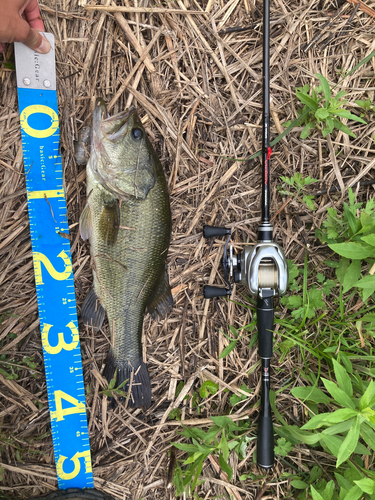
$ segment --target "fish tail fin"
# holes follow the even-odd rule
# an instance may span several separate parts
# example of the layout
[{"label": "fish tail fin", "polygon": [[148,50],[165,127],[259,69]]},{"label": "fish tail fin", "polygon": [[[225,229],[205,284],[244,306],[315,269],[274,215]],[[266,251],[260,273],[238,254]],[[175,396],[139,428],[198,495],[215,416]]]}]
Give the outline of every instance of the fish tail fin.
[{"label": "fish tail fin", "polygon": [[115,387],[118,387],[125,382],[126,382],[121,388],[120,390],[126,393],[129,398],[128,407],[134,408],[138,408],[142,407],[146,409],[151,406],[151,383],[146,363],[140,358],[130,361],[121,362],[115,358],[115,357],[111,349],[107,357],[105,367],[103,374],[108,383],[116,376],[116,380]]}]

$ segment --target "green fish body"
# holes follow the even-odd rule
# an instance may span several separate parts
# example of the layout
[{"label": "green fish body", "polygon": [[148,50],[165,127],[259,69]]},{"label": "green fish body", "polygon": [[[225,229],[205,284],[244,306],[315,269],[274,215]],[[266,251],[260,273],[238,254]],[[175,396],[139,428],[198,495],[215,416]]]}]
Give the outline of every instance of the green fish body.
[{"label": "green fish body", "polygon": [[89,239],[93,267],[94,283],[82,307],[82,320],[96,329],[101,328],[106,312],[109,324],[111,346],[106,361],[104,375],[108,382],[117,374],[116,385],[128,381],[122,389],[129,392],[129,407],[149,407],[151,403],[151,387],[147,367],[143,360],[141,339],[144,314],[147,309],[154,317],[158,314],[164,316],[173,306],[166,266],[166,262],[171,232],[171,213],[167,186],[161,164],[133,107],[109,118],[103,101],[98,101],[94,114],[91,145],[91,155],[87,165],[87,203],[80,219],[80,231],[83,239]]}]

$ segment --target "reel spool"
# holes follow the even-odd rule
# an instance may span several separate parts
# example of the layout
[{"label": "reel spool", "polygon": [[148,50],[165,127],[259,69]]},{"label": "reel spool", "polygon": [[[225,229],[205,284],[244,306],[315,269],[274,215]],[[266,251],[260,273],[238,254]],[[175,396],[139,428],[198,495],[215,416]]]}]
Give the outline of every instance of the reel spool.
[{"label": "reel spool", "polygon": [[271,241],[259,242],[254,246],[245,246],[242,252],[236,255],[233,252],[233,247],[231,244],[228,258],[227,251],[228,244],[231,237],[231,230],[227,228],[210,226],[205,225],[203,229],[203,234],[206,239],[221,236],[227,236],[227,240],[225,244],[223,258],[224,278],[229,287],[226,288],[208,285],[204,286],[204,297],[208,299],[211,298],[231,295],[232,290],[228,277],[228,268],[229,270],[229,275],[234,277],[235,283],[240,283],[246,285],[253,296],[262,298],[267,290],[266,297],[279,296],[285,294],[288,282],[288,268],[286,259],[281,248],[275,243]]}]

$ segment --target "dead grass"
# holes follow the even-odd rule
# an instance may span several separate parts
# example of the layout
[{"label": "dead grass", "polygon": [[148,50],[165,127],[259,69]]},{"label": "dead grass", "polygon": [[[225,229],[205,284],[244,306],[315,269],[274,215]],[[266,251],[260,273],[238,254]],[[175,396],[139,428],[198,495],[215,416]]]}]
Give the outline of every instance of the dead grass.
[{"label": "dead grass", "polygon": [[[198,416],[188,400],[174,399],[177,381],[184,380],[186,393],[192,395],[208,377],[218,381],[221,389],[205,406],[202,417],[227,412],[228,388],[236,393],[243,382],[255,389],[247,402],[236,413],[252,415],[259,393],[256,347],[248,350],[248,340],[239,341],[237,349],[222,361],[217,358],[228,342],[220,331],[227,331],[229,323],[237,328],[252,322],[248,310],[230,301],[203,301],[202,284],[223,282],[220,266],[223,242],[206,243],[201,236],[204,222],[233,227],[236,245],[255,241],[260,214],[260,160],[244,160],[261,148],[261,119],[262,3],[251,0],[180,0],[165,2],[123,0],[121,12],[111,0],[104,0],[102,10],[83,8],[94,3],[86,0],[40,1],[46,29],[56,36],[61,140],[73,254],[77,300],[79,309],[91,284],[88,248],[78,237],[78,220],[85,201],[85,171],[73,159],[74,143],[84,122],[90,118],[96,95],[105,98],[114,113],[134,103],[163,164],[170,189],[174,231],[169,256],[169,269],[175,302],[173,313],[159,323],[145,317],[144,344],[152,381],[154,403],[148,411],[129,411],[122,405],[111,411],[100,392],[100,372],[108,345],[108,332],[95,336],[81,328],[81,336],[95,485],[118,499],[173,499],[173,493],[164,487],[170,441],[178,439],[176,422],[167,420],[169,411],[180,404],[183,422],[196,424]],[[18,378],[11,381],[0,371],[0,448],[5,476],[1,488],[4,499],[29,498],[57,489],[33,273],[14,71],[2,64],[0,71],[0,287],[0,368],[8,373],[17,372]],[[350,105],[363,96],[374,98],[374,60],[340,82],[339,72],[348,72],[375,48],[374,18],[351,3],[313,0],[271,1],[272,137],[282,132],[282,123],[296,117],[295,87],[310,82],[317,71],[338,87],[348,91]],[[276,235],[288,258],[301,265],[307,245],[311,263],[316,266],[324,259],[324,249],[316,248],[314,232],[331,204],[339,204],[340,197],[320,196],[317,212],[307,212],[297,201],[282,199],[275,187],[280,176],[298,172],[321,179],[321,189],[372,179],[374,122],[367,125],[355,125],[356,141],[340,133],[331,137],[330,143],[316,135],[302,142],[297,128],[273,149],[272,213],[278,213],[274,221]],[[240,475],[258,468],[252,463],[252,444],[247,459],[237,465],[237,475],[230,486],[219,474],[212,459],[202,472],[206,479],[201,498],[228,497],[228,490],[239,499],[286,498],[292,487],[279,474],[294,471],[280,460],[266,482],[238,481]],[[288,421],[296,423],[303,421],[303,408],[296,407],[288,389],[278,395],[278,407]],[[294,380],[297,359],[291,356],[275,369],[271,387],[278,391],[286,380]],[[294,467],[303,470],[318,461],[324,466],[324,457],[302,447],[289,458]],[[357,188],[363,197],[373,196],[373,187]],[[242,290],[235,286],[234,299],[243,301]],[[30,370],[23,357],[32,358],[37,367]],[[11,46],[0,61],[12,60]],[[375,7],[372,0],[365,5]]]}]

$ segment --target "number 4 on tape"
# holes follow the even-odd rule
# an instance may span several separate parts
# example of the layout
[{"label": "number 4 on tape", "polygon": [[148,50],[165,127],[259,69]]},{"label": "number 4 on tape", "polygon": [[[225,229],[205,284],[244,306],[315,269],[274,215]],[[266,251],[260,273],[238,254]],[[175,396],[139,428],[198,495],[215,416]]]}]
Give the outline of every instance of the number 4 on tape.
[{"label": "number 4 on tape", "polygon": [[93,488],[93,481],[79,337],[67,214],[61,158],[59,151],[59,123],[57,102],[54,36],[46,33],[52,48],[49,54],[41,55],[19,43],[15,43],[17,81],[25,172],[33,258],[50,413],[54,451],[59,488]]}]

